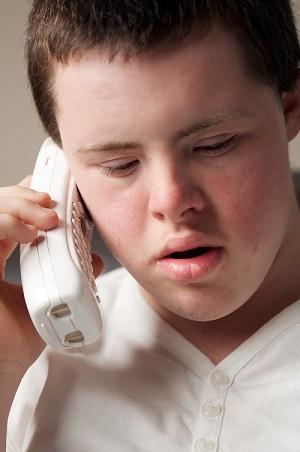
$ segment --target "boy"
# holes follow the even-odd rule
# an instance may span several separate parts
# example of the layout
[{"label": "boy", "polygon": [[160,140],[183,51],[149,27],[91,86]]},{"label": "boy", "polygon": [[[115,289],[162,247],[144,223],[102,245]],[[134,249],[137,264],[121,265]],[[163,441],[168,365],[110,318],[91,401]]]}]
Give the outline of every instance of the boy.
[{"label": "boy", "polygon": [[[300,299],[300,216],[289,169],[288,144],[299,132],[300,92],[298,76],[299,46],[290,4],[285,0],[262,4],[257,1],[158,2],[35,0],[29,22],[27,50],[29,76],[38,111],[49,135],[61,146],[98,231],[123,268],[101,277],[99,283],[105,329],[100,343],[87,348],[87,352],[60,353],[44,347],[31,325],[22,302],[22,289],[1,281],[1,374],[2,418],[5,423],[13,396],[19,386],[9,417],[7,441],[8,451],[230,451],[295,451],[299,450]],[[29,189],[27,178],[17,186],[0,189],[2,267],[16,242],[31,242],[38,228],[47,229],[58,224],[48,196]],[[101,271],[101,263],[98,258],[94,273]]]}]

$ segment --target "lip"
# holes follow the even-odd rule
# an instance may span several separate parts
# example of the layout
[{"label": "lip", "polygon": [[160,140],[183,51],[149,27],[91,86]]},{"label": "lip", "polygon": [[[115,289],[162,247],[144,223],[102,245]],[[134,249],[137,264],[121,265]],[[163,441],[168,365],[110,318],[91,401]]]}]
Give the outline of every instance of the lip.
[{"label": "lip", "polygon": [[[184,283],[199,282],[210,274],[219,267],[224,255],[224,249],[221,247],[203,240],[199,239],[193,236],[182,238],[176,238],[169,240],[156,260],[156,264],[159,271],[164,273],[169,278],[175,281]],[[171,253],[185,251],[200,247],[210,248],[203,254],[195,257],[179,259],[170,257]]]}]

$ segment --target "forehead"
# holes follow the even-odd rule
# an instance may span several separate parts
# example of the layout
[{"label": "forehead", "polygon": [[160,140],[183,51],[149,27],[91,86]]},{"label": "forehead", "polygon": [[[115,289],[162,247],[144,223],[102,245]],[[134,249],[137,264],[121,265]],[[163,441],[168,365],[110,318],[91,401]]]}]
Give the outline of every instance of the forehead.
[{"label": "forehead", "polygon": [[85,83],[86,87],[95,83],[102,84],[102,95],[105,100],[105,94],[109,94],[110,88],[115,92],[118,87],[122,89],[130,86],[134,80],[136,90],[159,83],[160,85],[165,82],[180,83],[182,79],[193,81],[194,76],[197,82],[202,79],[208,83],[207,77],[211,79],[211,69],[224,69],[217,75],[225,77],[226,69],[230,68],[231,73],[240,72],[243,66],[240,48],[234,35],[215,23],[205,35],[196,29],[191,32],[187,37],[178,42],[166,44],[161,47],[133,56],[129,60],[125,60],[121,52],[110,62],[109,53],[105,48],[93,48],[76,54],[65,64],[55,64],[55,81],[54,86],[58,101],[63,97],[63,93],[70,83],[79,88]]},{"label": "forehead", "polygon": [[[157,135],[163,135],[166,128],[182,128],[182,122],[188,124],[194,121],[195,116],[213,116],[224,113],[224,110],[241,110],[253,100],[253,91],[258,88],[257,83],[245,72],[239,46],[234,36],[216,23],[204,37],[196,30],[180,43],[167,45],[163,48],[133,57],[127,62],[118,54],[113,61],[109,61],[107,52],[102,49],[92,49],[74,57],[65,65],[57,65],[56,70],[54,88],[57,106],[57,119],[62,137],[71,132],[75,141],[92,141],[98,139],[97,134],[101,133],[110,138],[118,132],[122,135],[134,127],[144,131],[144,137]],[[240,105],[243,98],[244,105]]]}]

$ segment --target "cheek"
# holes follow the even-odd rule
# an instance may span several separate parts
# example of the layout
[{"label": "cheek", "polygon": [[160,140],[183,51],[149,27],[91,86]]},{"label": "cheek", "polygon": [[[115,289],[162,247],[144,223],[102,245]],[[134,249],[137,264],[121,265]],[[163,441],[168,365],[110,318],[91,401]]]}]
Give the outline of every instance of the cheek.
[{"label": "cheek", "polygon": [[215,192],[217,209],[220,225],[225,227],[225,233],[235,240],[236,244],[249,246],[254,253],[260,246],[264,248],[274,240],[278,240],[282,235],[287,216],[283,214],[287,207],[286,199],[288,195],[289,183],[289,169],[288,160],[284,155],[282,149],[275,150],[271,157],[264,146],[260,148],[249,158],[244,158],[239,164],[231,166],[230,171],[219,176],[218,185],[223,189]]},{"label": "cheek", "polygon": [[120,184],[116,189],[107,188],[106,184],[99,183],[92,186],[85,186],[82,191],[88,208],[94,220],[96,229],[103,240],[118,260],[123,261],[122,257],[124,252],[128,252],[128,249],[134,250],[133,244],[138,242],[143,235],[145,219],[147,215],[145,211],[143,197],[139,194],[123,190]]}]

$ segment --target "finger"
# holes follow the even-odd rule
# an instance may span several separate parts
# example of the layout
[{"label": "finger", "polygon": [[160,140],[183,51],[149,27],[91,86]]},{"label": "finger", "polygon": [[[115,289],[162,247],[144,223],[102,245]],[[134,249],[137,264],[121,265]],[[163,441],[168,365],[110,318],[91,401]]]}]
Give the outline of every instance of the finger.
[{"label": "finger", "polygon": [[10,256],[17,246],[19,242],[7,239],[6,239],[0,241],[0,261],[5,262],[6,259]]},{"label": "finger", "polygon": [[102,259],[99,255],[92,253],[92,263],[94,276],[95,278],[99,276],[102,272],[104,268],[104,264]]},{"label": "finger", "polygon": [[17,242],[9,240],[4,240],[0,241],[0,279],[4,279],[5,269],[5,265],[7,260],[13,252],[17,246],[18,244]]},{"label": "finger", "polygon": [[27,187],[19,185],[14,186],[0,187],[0,194],[1,204],[3,198],[23,198],[46,207],[50,207],[52,203],[51,197],[48,193],[44,192],[39,192]]},{"label": "finger", "polygon": [[0,214],[0,244],[4,247],[3,242],[5,245],[5,241],[8,241],[20,243],[28,243],[32,241],[36,238],[38,232],[38,228],[34,225],[29,225],[24,223],[13,216],[9,215]]},{"label": "finger", "polygon": [[25,187],[29,188],[31,183],[32,177],[32,175],[28,175],[24,177],[17,185],[24,187]]},{"label": "finger", "polygon": [[[28,225],[33,225],[43,230],[53,227],[57,224],[58,220],[57,213],[53,210],[27,200],[22,198],[17,198],[1,197],[0,216],[0,239],[7,238],[8,227],[14,227],[13,218],[14,218]],[[12,229],[11,234],[15,231]]]},{"label": "finger", "polygon": [[[1,225],[1,234],[5,234],[5,238],[0,241],[0,278],[4,278],[5,266],[7,261],[19,243],[29,243],[35,240],[38,234],[38,228],[34,226],[25,224],[19,221],[15,218],[11,217],[7,224],[7,228],[2,229]],[[3,216],[0,215],[0,221]]]}]

